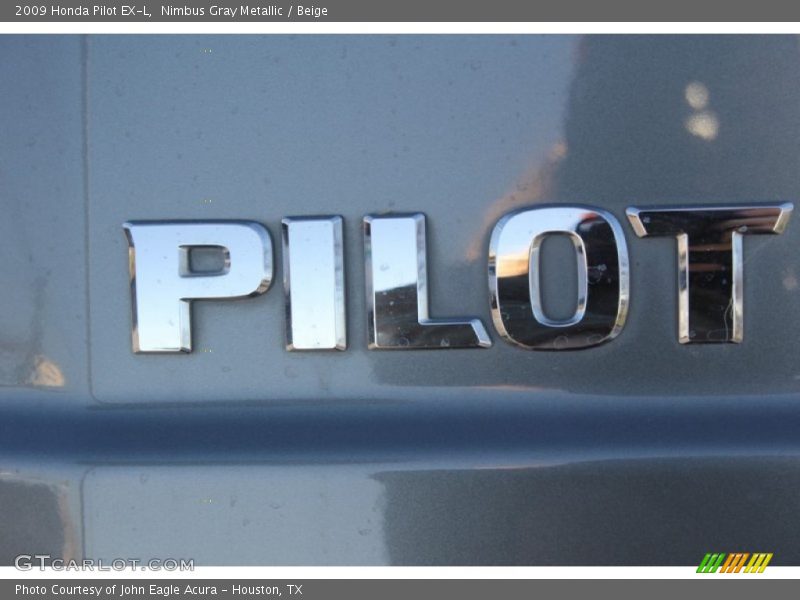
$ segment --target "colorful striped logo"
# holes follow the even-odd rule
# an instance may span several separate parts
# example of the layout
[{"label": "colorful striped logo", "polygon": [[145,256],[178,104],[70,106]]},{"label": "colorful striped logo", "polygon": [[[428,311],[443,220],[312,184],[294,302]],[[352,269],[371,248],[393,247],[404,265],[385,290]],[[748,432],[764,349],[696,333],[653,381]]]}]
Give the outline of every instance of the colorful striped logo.
[{"label": "colorful striped logo", "polygon": [[704,557],[697,569],[698,573],[737,573],[741,572],[746,573],[763,573],[773,556],[773,553],[707,553]]}]

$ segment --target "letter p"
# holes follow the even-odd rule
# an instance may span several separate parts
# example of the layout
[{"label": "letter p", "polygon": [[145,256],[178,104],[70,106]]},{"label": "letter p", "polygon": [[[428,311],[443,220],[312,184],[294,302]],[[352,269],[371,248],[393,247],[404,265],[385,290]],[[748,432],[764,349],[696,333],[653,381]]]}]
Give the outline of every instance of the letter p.
[{"label": "letter p", "polygon": [[[135,353],[154,352],[192,352],[190,301],[200,299],[242,298],[262,294],[269,288],[273,274],[272,242],[269,232],[260,224],[247,221],[186,221],[158,222],[136,221],[123,224],[128,241],[133,325],[133,349]],[[211,271],[194,269],[191,252],[197,249],[210,249],[223,256],[223,264]]]}]

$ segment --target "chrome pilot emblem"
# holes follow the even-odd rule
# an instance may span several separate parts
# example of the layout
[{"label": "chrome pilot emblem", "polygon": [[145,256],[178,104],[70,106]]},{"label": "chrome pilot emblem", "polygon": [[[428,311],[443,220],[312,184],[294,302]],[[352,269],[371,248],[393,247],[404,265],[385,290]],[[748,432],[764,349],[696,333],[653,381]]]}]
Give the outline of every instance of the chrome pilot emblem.
[{"label": "chrome pilot emblem", "polygon": [[743,236],[757,234],[779,234],[784,231],[793,208],[792,204],[786,203],[778,205],[760,206],[678,208],[674,207],[629,208],[626,213],[638,237],[669,235],[677,238],[678,271],[678,335],[680,343],[742,342],[743,336]]},{"label": "chrome pilot emblem", "polygon": [[364,233],[369,341],[370,349],[439,348],[462,348],[491,347],[491,341],[480,319],[462,319],[458,318],[430,319],[428,310],[426,232],[424,215],[417,213],[408,215],[368,216],[364,218]]},{"label": "chrome pilot emblem", "polygon": [[[627,315],[629,288],[628,253],[622,228],[614,215],[594,208],[552,206],[526,209],[503,216],[495,227],[491,237],[489,253],[489,285],[491,292],[491,307],[495,327],[505,339],[523,348],[542,350],[578,349],[600,344],[617,336],[623,328]],[[556,233],[567,234],[573,243],[577,260],[578,294],[576,311],[570,318],[556,321],[546,316],[541,306],[539,276],[540,247],[545,237]]]},{"label": "chrome pilot emblem", "polygon": [[327,349],[346,350],[346,329],[342,218],[338,215],[329,217],[287,218],[282,219],[282,233],[284,288],[286,308],[286,350],[322,350]]},{"label": "chrome pilot emblem", "polygon": [[[586,348],[610,341],[623,331],[631,298],[628,251],[623,228],[615,216],[598,208],[574,205],[539,205],[507,214],[498,221],[491,234],[487,259],[489,303],[486,307],[501,338],[523,349],[556,351]],[[128,242],[134,353],[192,352],[191,305],[194,300],[247,298],[266,293],[274,276],[271,233],[261,224],[248,221],[133,221],[123,224]],[[735,343],[743,341],[743,237],[752,234],[781,234],[785,229],[794,206],[789,203],[742,206],[630,207],[626,214],[637,236],[676,236],[678,261],[678,339],[679,343]],[[383,350],[490,348],[492,343],[480,317],[431,317],[429,309],[425,218],[423,213],[368,215],[363,221],[367,348]],[[284,217],[281,232],[287,351],[346,350],[347,338],[343,219],[339,216]],[[567,235],[573,243],[577,264],[577,308],[571,317],[559,321],[548,317],[542,308],[539,277],[540,247],[546,236]],[[206,255],[214,255],[211,261],[200,260]]]},{"label": "chrome pilot emblem", "polygon": [[[270,235],[264,226],[253,222],[221,221],[208,221],[133,222],[123,224],[128,239],[133,321],[133,352],[191,352],[192,348],[190,301],[200,299],[240,298],[258,295],[268,291],[272,278],[272,247]],[[224,263],[217,271],[205,273],[192,269],[191,251],[200,249],[219,249],[224,257]]]}]

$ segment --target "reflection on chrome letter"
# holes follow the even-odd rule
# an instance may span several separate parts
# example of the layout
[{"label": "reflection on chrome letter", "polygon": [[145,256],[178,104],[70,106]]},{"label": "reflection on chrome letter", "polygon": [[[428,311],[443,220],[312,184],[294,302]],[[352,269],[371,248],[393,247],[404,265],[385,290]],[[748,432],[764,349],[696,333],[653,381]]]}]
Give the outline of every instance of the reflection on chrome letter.
[{"label": "reflection on chrome letter", "polygon": [[286,350],[309,350],[346,349],[345,303],[344,280],[342,218],[338,216],[325,217],[283,218],[282,225],[284,291],[286,302]]},{"label": "reflection on chrome letter", "polygon": [[[562,350],[586,348],[612,339],[620,333],[627,315],[629,282],[627,247],[620,224],[611,214],[596,208],[573,206],[543,206],[513,212],[501,218],[492,232],[489,253],[489,280],[493,321],[498,331],[506,340],[523,348],[539,350]],[[568,319],[558,321],[548,318],[542,310],[539,276],[541,243],[549,234],[564,234],[570,237],[575,249],[578,266],[578,299],[576,312]]]},{"label": "reflection on chrome letter", "polygon": [[365,216],[364,224],[369,341],[369,349],[429,349],[491,347],[491,341],[480,319],[429,319],[428,309],[425,215],[418,213],[407,215]]},{"label": "reflection on chrome letter", "polygon": [[638,237],[674,235],[678,243],[678,287],[679,343],[702,343],[741,342],[743,338],[743,263],[742,234],[779,234],[784,230],[793,207],[789,202],[760,206],[702,207],[628,208],[627,215]]},{"label": "reflection on chrome letter", "polygon": [[[190,300],[247,297],[264,293],[269,287],[272,277],[272,251],[270,233],[259,223],[239,221],[164,221],[152,222],[142,221],[123,224],[128,239],[133,317],[133,352],[192,352]],[[191,253],[196,250],[211,250],[224,258],[216,270],[198,270],[194,268]]]}]

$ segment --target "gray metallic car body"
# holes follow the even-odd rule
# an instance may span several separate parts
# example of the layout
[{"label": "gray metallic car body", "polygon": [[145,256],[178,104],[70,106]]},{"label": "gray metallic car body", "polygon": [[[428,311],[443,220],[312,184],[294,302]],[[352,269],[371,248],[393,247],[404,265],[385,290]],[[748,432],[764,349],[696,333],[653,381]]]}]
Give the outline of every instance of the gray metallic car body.
[{"label": "gray metallic car body", "polygon": [[[197,564],[697,564],[707,551],[774,552],[773,564],[799,564],[800,467],[798,223],[790,223],[784,235],[745,240],[744,338],[742,344],[680,345],[677,336],[675,240],[637,238],[625,221],[626,206],[792,201],[800,188],[800,59],[797,38],[776,36],[403,36],[3,36],[0,40],[0,207],[0,563],[9,564],[20,553],[73,557],[193,557]],[[258,299],[194,303],[195,351],[185,356],[137,355],[131,351],[131,311],[124,221],[140,219],[250,219],[265,224],[276,243],[285,216],[331,214],[344,218],[348,348],[345,352],[293,353],[285,350],[279,242],[274,287]],[[528,352],[504,342],[491,325],[486,272],[488,237],[497,218],[512,210],[541,203],[591,204],[614,214],[623,224],[630,254],[631,292],[627,323],[618,338],[601,346],[572,352]],[[367,350],[361,220],[365,214],[419,211],[427,216],[431,315],[476,315],[486,324],[494,345],[488,349],[386,352]],[[544,267],[545,302],[555,317],[572,314],[575,291],[569,245],[555,239]],[[702,84],[709,97],[699,109],[686,98],[689,84]]]}]

